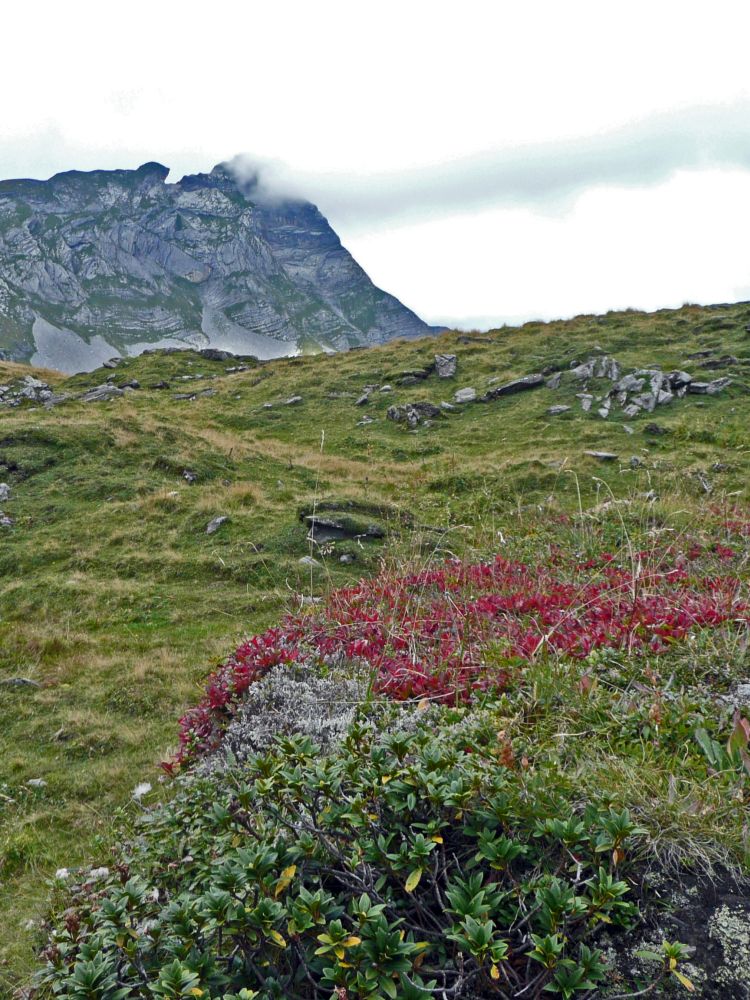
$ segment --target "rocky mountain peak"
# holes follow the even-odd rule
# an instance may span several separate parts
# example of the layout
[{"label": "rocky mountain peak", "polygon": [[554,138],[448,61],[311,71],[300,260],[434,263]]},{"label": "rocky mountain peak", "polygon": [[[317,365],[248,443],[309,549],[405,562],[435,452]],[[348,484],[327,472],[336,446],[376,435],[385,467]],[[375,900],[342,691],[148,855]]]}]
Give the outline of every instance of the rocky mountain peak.
[{"label": "rocky mountain peak", "polygon": [[258,196],[258,177],[240,181],[228,163],[217,164],[210,172],[190,175],[168,184],[169,167],[149,161],[133,170],[64,171],[45,181],[23,179],[0,182],[0,356],[73,371],[95,367],[114,355],[136,354],[153,347],[211,347],[266,358],[314,350],[334,351],[400,337],[422,336],[434,332],[399,301],[373,285],[314,204],[296,199],[271,202]]}]

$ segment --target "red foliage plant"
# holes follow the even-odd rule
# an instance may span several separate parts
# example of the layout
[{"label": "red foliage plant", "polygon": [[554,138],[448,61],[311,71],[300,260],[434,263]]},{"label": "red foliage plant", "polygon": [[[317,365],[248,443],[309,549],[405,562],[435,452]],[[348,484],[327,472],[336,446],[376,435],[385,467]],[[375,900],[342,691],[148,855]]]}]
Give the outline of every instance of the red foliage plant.
[{"label": "red foliage plant", "polygon": [[[386,571],[357,585],[333,591],[313,612],[288,615],[280,625],[243,643],[209,678],[204,699],[180,720],[180,750],[174,763],[165,765],[169,770],[216,746],[248,686],[275,665],[302,662],[352,660],[372,670],[374,691],[396,699],[466,700],[479,691],[504,688],[525,663],[547,654],[583,659],[595,649],[605,647],[661,654],[692,631],[734,621],[747,621],[750,606],[739,598],[739,580],[733,576],[701,575],[695,562],[709,551],[694,545],[686,555],[643,553],[621,567],[609,552],[571,566],[556,549],[547,563],[533,566],[497,555],[491,562],[469,564],[456,560],[406,575]],[[713,546],[713,553],[721,563],[733,557],[732,549]]]}]

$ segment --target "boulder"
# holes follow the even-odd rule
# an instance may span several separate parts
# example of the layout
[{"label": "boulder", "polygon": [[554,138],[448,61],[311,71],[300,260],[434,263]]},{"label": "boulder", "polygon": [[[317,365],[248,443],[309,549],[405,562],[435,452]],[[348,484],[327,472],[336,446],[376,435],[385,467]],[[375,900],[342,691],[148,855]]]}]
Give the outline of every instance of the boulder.
[{"label": "boulder", "polygon": [[454,395],[454,403],[463,404],[473,402],[477,399],[477,392],[475,388],[471,387],[466,387],[456,391]]},{"label": "boulder", "polygon": [[540,387],[545,384],[545,377],[540,373],[533,373],[500,386],[493,388],[487,392],[484,398],[488,401]]},{"label": "boulder", "polygon": [[456,355],[450,354],[437,354],[435,357],[435,367],[438,377],[443,378],[451,378],[455,376],[457,371],[457,359]]},{"label": "boulder", "polygon": [[230,520],[228,516],[217,516],[209,522],[206,528],[206,534],[211,535],[217,532],[223,524],[227,523]]},{"label": "boulder", "polygon": [[589,412],[591,408],[594,399],[593,395],[585,393],[577,393],[577,397],[581,402],[581,406],[584,412]]},{"label": "boulder", "polygon": [[561,383],[562,373],[558,371],[550,376],[545,383],[547,388],[554,390],[558,389]]},{"label": "boulder", "polygon": [[83,394],[81,398],[84,403],[92,402],[107,401],[124,395],[123,390],[107,383],[102,385],[95,387]]}]

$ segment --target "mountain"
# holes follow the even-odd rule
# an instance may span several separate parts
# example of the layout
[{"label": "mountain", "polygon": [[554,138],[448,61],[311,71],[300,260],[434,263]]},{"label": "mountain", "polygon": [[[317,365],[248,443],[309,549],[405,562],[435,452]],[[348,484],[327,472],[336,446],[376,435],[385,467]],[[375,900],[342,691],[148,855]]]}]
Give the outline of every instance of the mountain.
[{"label": "mountain", "polygon": [[376,287],[340,242],[339,238],[316,206],[301,200],[268,200],[255,179],[240,182],[226,165],[217,165],[210,173],[185,176],[176,184],[167,183],[168,168],[151,161],[134,170],[68,171],[46,180],[9,180],[0,182],[0,357],[70,371],[91,370],[114,355],[135,355],[154,347],[212,347],[265,359],[311,351],[331,351],[381,343],[396,337],[416,338],[435,332],[397,299]]}]

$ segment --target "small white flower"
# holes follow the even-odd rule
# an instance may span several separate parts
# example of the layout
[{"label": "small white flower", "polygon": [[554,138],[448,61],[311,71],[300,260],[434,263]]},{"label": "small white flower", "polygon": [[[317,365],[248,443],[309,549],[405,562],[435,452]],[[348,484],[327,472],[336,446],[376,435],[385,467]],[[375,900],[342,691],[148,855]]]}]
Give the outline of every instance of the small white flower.
[{"label": "small white flower", "polygon": [[152,785],[147,782],[142,782],[137,785],[132,792],[132,796],[136,801],[140,801],[142,797],[149,793],[152,789]]}]

